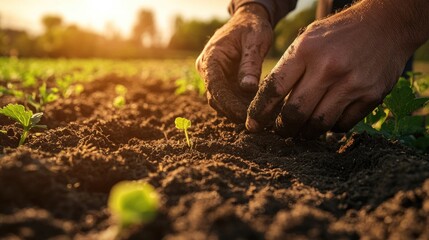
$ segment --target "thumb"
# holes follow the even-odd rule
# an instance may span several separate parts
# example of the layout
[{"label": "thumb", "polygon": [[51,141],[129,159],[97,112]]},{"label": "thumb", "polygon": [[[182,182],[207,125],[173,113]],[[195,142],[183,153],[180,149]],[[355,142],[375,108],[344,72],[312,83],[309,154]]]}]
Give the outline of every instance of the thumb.
[{"label": "thumb", "polygon": [[258,89],[259,81],[261,73],[262,65],[264,57],[269,47],[265,47],[265,49],[261,49],[263,44],[258,44],[253,41],[251,41],[243,45],[241,60],[239,68],[238,77],[240,86],[243,91],[255,93]]}]

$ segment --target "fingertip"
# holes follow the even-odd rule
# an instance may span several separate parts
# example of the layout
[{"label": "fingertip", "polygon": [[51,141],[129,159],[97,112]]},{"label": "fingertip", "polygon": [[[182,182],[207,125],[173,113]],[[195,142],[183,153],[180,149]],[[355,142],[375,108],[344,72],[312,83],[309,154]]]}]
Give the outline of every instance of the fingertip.
[{"label": "fingertip", "polygon": [[240,82],[240,86],[243,90],[251,92],[256,92],[258,88],[258,84],[259,82],[258,78],[252,75],[247,75],[243,77]]},{"label": "fingertip", "polygon": [[261,130],[260,128],[261,128],[257,121],[253,120],[255,119],[247,118],[246,121],[245,125],[247,130],[251,132],[257,132]]}]

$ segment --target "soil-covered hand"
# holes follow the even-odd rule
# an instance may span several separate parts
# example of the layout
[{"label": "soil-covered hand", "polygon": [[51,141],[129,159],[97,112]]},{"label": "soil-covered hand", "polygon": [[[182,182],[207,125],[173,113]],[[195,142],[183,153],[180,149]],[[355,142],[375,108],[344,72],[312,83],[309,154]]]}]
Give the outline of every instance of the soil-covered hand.
[{"label": "soil-covered hand", "polygon": [[272,39],[273,32],[269,20],[268,12],[259,4],[248,4],[239,8],[228,22],[214,34],[196,61],[196,65],[198,70],[204,79],[206,84],[208,101],[211,107],[230,118],[231,120],[244,123],[247,109],[257,90],[261,73],[262,62],[269,49]]},{"label": "soil-covered hand", "polygon": [[[418,45],[423,43],[428,34],[429,25],[426,17],[415,19],[417,24],[407,19],[406,15],[419,15],[414,12],[405,12],[400,6],[409,4],[391,0],[389,4],[376,1],[364,0],[345,11],[326,19],[311,24],[294,42],[288,49],[279,62],[264,81],[248,110],[248,117],[246,121],[246,126],[250,131],[257,132],[276,118],[275,123],[277,132],[286,137],[301,136],[307,138],[314,138],[331,129],[338,131],[347,131],[374,109],[392,89],[403,69],[407,60]],[[422,0],[412,4],[425,6],[429,5]],[[424,25],[418,25],[417,21],[424,21]],[[424,34],[415,34],[418,30]]]}]

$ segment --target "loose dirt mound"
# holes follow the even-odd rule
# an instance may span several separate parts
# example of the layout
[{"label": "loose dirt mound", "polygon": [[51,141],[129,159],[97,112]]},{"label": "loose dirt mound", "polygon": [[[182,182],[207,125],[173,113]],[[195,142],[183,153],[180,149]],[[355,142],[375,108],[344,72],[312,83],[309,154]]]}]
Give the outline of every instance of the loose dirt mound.
[{"label": "loose dirt mound", "polygon": [[[46,239],[52,237],[83,239],[98,239],[112,223],[106,205],[110,188],[120,180],[144,179],[156,187],[162,198],[161,208],[155,221],[143,227],[130,230],[129,239],[285,239],[289,238],[314,239],[357,239],[364,236],[375,239],[395,238],[402,239],[429,238],[429,156],[420,155],[401,145],[358,134],[345,143],[283,139],[269,132],[258,135],[247,134],[243,125],[236,125],[221,117],[208,107],[206,100],[196,95],[175,96],[173,84],[154,80],[126,79],[110,76],[91,83],[85,87],[85,92],[78,97],[57,101],[46,109],[43,121],[51,129],[37,134],[32,134],[25,146],[17,149],[9,148],[17,145],[20,129],[5,117],[0,118],[9,134],[0,136],[0,145],[5,154],[0,157],[0,238]],[[190,118],[194,124],[189,132],[196,146],[191,150],[186,146],[183,134],[174,128],[174,119],[179,116]],[[127,106],[118,110],[111,106],[114,96],[114,87],[118,82],[128,87]]]}]

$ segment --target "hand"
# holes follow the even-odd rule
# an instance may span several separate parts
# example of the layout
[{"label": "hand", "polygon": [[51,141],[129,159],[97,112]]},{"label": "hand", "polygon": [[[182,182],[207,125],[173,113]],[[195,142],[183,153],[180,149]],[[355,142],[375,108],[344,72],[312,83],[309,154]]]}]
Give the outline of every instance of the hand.
[{"label": "hand", "polygon": [[196,61],[196,67],[205,81],[207,89],[207,95],[208,101],[211,107],[235,121],[244,122],[246,118],[246,111],[250,102],[257,90],[261,73],[262,62],[269,49],[272,39],[273,32],[269,20],[268,12],[259,4],[248,4],[239,8],[228,22],[214,34]]},{"label": "hand", "polygon": [[412,51],[401,39],[401,34],[405,34],[386,24],[390,19],[381,15],[377,16],[377,12],[367,13],[369,7],[358,4],[350,9],[326,19],[311,24],[304,33],[300,35],[288,49],[279,62],[265,80],[250,105],[246,122],[246,127],[253,132],[261,131],[276,115],[275,127],[278,133],[286,137],[302,136],[306,138],[314,138],[331,129],[342,132],[347,131],[368,114],[378,105],[391,90],[399,77]]}]

